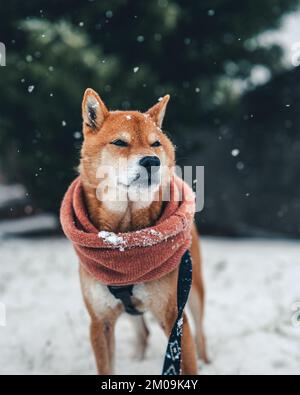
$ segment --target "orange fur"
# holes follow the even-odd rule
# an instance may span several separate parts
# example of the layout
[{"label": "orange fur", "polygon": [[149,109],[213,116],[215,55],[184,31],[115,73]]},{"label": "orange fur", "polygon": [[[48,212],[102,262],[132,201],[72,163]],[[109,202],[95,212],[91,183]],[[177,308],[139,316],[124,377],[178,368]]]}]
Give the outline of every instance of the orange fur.
[{"label": "orange fur", "polygon": [[[160,130],[169,98],[168,95],[145,114],[133,111],[127,112],[118,111],[114,112],[109,112],[97,93],[88,88],[84,96],[82,107],[84,124],[83,123],[84,141],[81,154],[80,174],[82,178],[86,202],[91,219],[99,229],[114,232],[122,232],[131,231],[147,227],[155,223],[159,217],[163,207],[162,196],[163,189],[167,186],[168,176],[172,171],[175,161],[174,146],[165,134]],[[137,158],[156,155],[168,170],[166,174],[162,174],[161,183],[150,201],[142,204],[131,200],[128,195],[120,204],[108,204],[105,198],[105,193],[109,191],[110,187],[105,188],[102,200],[97,195],[97,189],[99,182],[96,171],[106,166],[115,166],[119,159],[133,160]],[[123,306],[110,298],[104,286],[102,287],[81,267],[80,274],[84,299],[92,321],[91,326],[91,339],[99,374],[108,374],[113,372],[114,349],[114,326],[117,319],[123,310]],[[137,308],[151,311],[160,323],[168,337],[177,316],[177,283],[178,269],[174,272],[157,281],[150,282],[143,285],[143,292],[139,294],[141,286],[137,287],[134,298]],[[204,290],[201,265],[201,259],[198,242],[198,236],[194,227],[193,232],[193,244],[191,249],[194,271],[192,297],[192,311],[196,325],[196,342],[199,355],[207,362],[203,325]],[[195,345],[186,316],[184,320],[182,366],[184,374],[197,374]],[[140,356],[144,355],[148,334],[147,329],[142,319],[137,330],[140,337]],[[119,139],[126,142],[128,146],[120,147],[110,143]],[[154,141],[159,141],[162,145],[158,147],[151,146]],[[102,182],[108,177],[101,173]],[[98,295],[104,299],[102,305]],[[158,292],[161,297],[157,298]]]}]

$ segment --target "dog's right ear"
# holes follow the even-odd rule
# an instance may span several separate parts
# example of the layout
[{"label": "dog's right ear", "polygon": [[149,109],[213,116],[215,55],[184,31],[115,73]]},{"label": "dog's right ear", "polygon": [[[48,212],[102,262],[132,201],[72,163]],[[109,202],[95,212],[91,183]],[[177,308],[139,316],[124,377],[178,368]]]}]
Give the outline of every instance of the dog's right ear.
[{"label": "dog's right ear", "polygon": [[84,125],[84,129],[88,128],[89,129],[94,132],[96,132],[100,130],[106,118],[109,114],[109,112],[103,101],[102,101],[100,97],[94,90],[89,88],[85,92],[82,104],[82,112]]}]

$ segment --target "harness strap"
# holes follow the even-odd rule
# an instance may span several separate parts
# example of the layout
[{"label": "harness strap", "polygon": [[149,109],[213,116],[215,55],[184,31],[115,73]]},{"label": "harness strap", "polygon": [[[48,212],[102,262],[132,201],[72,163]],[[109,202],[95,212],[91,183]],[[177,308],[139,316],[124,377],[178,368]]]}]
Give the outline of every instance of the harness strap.
[{"label": "harness strap", "polygon": [[108,286],[109,291],[111,292],[114,297],[121,300],[124,306],[126,312],[131,315],[141,315],[144,313],[139,311],[134,307],[134,306],[132,302],[132,295],[133,285],[128,285],[130,286]]}]

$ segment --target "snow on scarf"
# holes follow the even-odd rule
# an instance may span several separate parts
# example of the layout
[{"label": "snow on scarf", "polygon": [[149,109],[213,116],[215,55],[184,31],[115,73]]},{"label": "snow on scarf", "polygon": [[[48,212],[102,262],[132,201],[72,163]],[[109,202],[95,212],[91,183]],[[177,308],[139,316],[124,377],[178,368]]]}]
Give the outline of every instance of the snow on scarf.
[{"label": "snow on scarf", "polygon": [[85,205],[84,194],[81,180],[79,176],[70,186],[63,200],[61,210],[61,222],[64,233],[73,245],[82,265],[91,275],[105,285],[125,285],[141,283],[158,279],[169,273],[179,266],[182,257],[190,246],[191,240],[191,229],[193,222],[195,210],[195,199],[194,194],[190,187],[178,177],[173,178],[170,187],[170,198],[166,205],[162,214],[155,226],[132,232],[116,234],[98,230],[91,222]]}]

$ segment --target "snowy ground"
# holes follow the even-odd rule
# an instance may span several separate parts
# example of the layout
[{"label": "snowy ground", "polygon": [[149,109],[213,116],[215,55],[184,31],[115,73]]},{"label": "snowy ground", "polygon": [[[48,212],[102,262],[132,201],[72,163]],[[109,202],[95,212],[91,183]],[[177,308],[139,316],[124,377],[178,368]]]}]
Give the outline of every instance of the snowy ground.
[{"label": "snowy ground", "polygon": [[[221,239],[204,239],[203,246],[207,292],[207,310],[206,323],[210,357],[213,361],[210,366],[200,366],[203,374],[300,374],[300,329],[291,324],[292,304],[300,300],[300,244],[295,242],[275,241],[232,241]],[[69,243],[63,239],[20,239],[0,240],[0,301],[6,305],[7,327],[0,327],[0,373],[91,374],[96,372],[88,338],[88,317],[82,302],[78,280],[76,259]],[[124,316],[120,321],[117,328],[117,373],[132,374],[159,374],[166,342],[161,331],[151,318],[147,316],[152,332],[150,345],[145,362],[134,362],[130,357],[134,335],[129,320]]]}]

